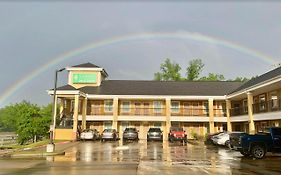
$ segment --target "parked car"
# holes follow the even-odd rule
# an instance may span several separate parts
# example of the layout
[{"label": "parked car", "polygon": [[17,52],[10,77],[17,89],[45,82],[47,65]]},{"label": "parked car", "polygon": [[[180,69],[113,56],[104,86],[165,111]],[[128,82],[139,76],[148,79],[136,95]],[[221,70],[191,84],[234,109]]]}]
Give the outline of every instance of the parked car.
[{"label": "parked car", "polygon": [[136,140],[140,139],[138,137],[138,132],[136,128],[126,128],[123,133],[123,141],[130,140]]},{"label": "parked car", "polygon": [[218,133],[209,134],[207,135],[205,143],[208,144],[214,144],[212,138],[217,135],[222,133],[224,132],[216,132]]},{"label": "parked car", "polygon": [[230,148],[232,149],[236,149],[241,144],[240,141],[241,140],[240,137],[242,137],[248,134],[244,132],[231,132],[229,137],[230,139],[229,138],[230,142]]},{"label": "parked car", "polygon": [[242,155],[247,156],[253,156],[254,158],[261,159],[265,156],[267,152],[276,152],[280,153],[281,151],[281,127],[273,127],[271,128],[267,128],[265,131],[258,133],[254,135],[245,135],[242,137],[240,137],[240,145],[236,148]]},{"label": "parked car", "polygon": [[177,141],[182,141],[187,142],[187,135],[183,129],[184,128],[176,127],[171,127],[170,130],[168,137],[168,138],[170,142]]},{"label": "parked car", "polygon": [[229,137],[229,133],[225,132],[224,132],[222,133],[221,133],[212,137],[213,143],[216,145],[228,146],[228,148],[230,144]]},{"label": "parked car", "polygon": [[160,128],[149,128],[147,135],[147,141],[156,140],[161,140],[162,142],[163,138],[163,133]]},{"label": "parked car", "polygon": [[101,135],[101,141],[110,140],[114,140],[114,141],[118,140],[118,131],[117,133],[116,129],[104,129],[103,133]]},{"label": "parked car", "polygon": [[80,139],[83,140],[96,140],[100,138],[99,132],[95,129],[86,129],[82,131],[80,135]]}]

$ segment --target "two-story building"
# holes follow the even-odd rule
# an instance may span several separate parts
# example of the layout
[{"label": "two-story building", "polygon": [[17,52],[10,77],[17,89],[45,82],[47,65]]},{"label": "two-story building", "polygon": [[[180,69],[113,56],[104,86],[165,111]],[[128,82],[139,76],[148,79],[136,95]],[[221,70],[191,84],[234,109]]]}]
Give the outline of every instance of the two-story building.
[{"label": "two-story building", "polygon": [[[186,131],[190,139],[193,135],[203,136],[207,133],[212,133],[225,130],[245,131],[253,133],[266,126],[279,126],[281,123],[280,101],[281,97],[281,68],[278,68],[249,81],[244,84],[240,82],[222,81],[207,81],[202,82],[198,81],[146,81],[124,80],[106,80],[108,73],[102,68],[90,63],[67,67],[68,75],[68,84],[64,86],[57,88],[56,95],[55,105],[60,108],[55,121],[54,139],[73,140],[77,138],[77,131],[87,128],[96,129],[101,132],[106,128],[113,128],[118,130],[121,138],[123,130],[127,127],[136,127],[139,131],[139,139],[146,139],[147,130],[151,127],[160,127],[163,131],[164,140],[167,140],[168,133],[171,126],[176,126],[183,127]],[[54,95],[54,90],[48,90],[49,95]]]}]

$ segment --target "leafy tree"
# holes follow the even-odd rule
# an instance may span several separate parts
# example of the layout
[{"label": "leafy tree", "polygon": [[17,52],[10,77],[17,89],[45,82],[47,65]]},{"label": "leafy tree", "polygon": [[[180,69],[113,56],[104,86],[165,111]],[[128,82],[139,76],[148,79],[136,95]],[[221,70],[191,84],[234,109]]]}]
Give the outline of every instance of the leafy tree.
[{"label": "leafy tree", "polygon": [[11,105],[6,107],[0,110],[0,131],[15,131],[16,129],[16,116],[14,115],[15,113],[14,106]]},{"label": "leafy tree", "polygon": [[154,74],[154,79],[160,81],[167,81],[171,80],[175,81],[179,81],[181,80],[181,76],[180,73],[181,67],[177,63],[169,61],[171,60],[167,58],[164,63],[161,64],[160,69],[161,72],[158,72]]},{"label": "leafy tree", "polygon": [[201,59],[194,59],[190,61],[189,60],[189,65],[186,70],[187,71],[186,75],[187,73],[187,80],[192,81],[196,80],[198,79],[201,72],[202,72],[204,65]]},{"label": "leafy tree", "polygon": [[1,109],[0,118],[0,123],[2,123],[2,128],[7,128],[10,130],[15,131],[18,135],[18,141],[21,145],[25,143],[32,140],[33,142],[37,140],[37,138],[43,137],[48,135],[48,132],[51,120],[52,109],[51,105],[46,106],[41,108],[38,106],[25,101],[23,101],[23,102],[5,107],[5,108]]},{"label": "leafy tree", "polygon": [[202,81],[221,81],[225,80],[224,76],[221,74],[209,73],[209,74],[206,78],[206,76],[200,78],[199,80]]}]

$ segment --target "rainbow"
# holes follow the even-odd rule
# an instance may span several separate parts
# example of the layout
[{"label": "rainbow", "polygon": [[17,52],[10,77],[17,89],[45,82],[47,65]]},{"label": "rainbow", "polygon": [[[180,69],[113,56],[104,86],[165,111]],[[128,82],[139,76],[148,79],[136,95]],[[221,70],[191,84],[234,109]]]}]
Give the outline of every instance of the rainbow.
[{"label": "rainbow", "polygon": [[61,62],[66,60],[72,57],[78,56],[90,50],[115,44],[127,42],[146,40],[171,39],[190,40],[194,41],[201,42],[208,44],[220,46],[234,50],[243,54],[249,55],[249,56],[257,58],[271,65],[277,62],[270,56],[262,53],[256,50],[248,48],[236,43],[228,41],[224,39],[203,35],[199,33],[195,33],[183,31],[184,32],[168,32],[158,33],[160,32],[154,33],[153,32],[147,33],[140,33],[132,34],[121,36],[114,37],[94,42],[64,53],[56,57],[51,59],[51,61],[40,67],[34,70],[25,77],[17,81],[3,92],[0,97],[0,106],[2,106],[9,97],[27,83],[37,76],[41,74],[48,69],[56,65]]}]

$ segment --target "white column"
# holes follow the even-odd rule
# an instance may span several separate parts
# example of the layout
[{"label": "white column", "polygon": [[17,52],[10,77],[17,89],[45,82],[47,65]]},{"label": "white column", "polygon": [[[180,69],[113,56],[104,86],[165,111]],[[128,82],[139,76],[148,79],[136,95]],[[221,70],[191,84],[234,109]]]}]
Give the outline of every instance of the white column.
[{"label": "white column", "polygon": [[213,99],[211,98],[210,97],[208,101],[209,113],[209,122],[210,134],[211,134],[215,132],[214,129],[214,116],[213,103]]},{"label": "white column", "polygon": [[230,118],[231,116],[230,115],[231,105],[231,101],[230,100],[226,100],[226,108],[227,122],[227,130],[228,132],[232,132],[232,126]]},{"label": "white column", "polygon": [[253,109],[253,94],[250,92],[248,92],[247,95],[248,109],[249,125],[249,133],[251,134],[255,134],[255,126],[254,122]]}]

